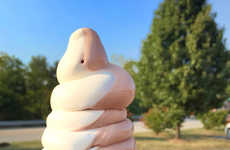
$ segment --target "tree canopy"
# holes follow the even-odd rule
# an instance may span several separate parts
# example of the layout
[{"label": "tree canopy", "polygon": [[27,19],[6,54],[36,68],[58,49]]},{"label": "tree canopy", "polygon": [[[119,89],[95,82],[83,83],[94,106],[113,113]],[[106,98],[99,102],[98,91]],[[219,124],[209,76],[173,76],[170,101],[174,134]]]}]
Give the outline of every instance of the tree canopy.
[{"label": "tree canopy", "polygon": [[56,76],[55,77],[56,72],[57,62],[53,65],[49,65],[46,60],[45,56],[33,56],[31,60],[28,65],[24,65],[19,59],[13,56],[10,56],[4,53],[0,53],[0,120],[7,120],[40,119],[45,119],[50,111],[50,106],[49,101],[50,95],[54,87],[57,83]]},{"label": "tree canopy", "polygon": [[28,66],[26,74],[27,82],[27,91],[26,95],[29,103],[27,108],[34,116],[34,118],[38,118],[43,117],[41,118],[45,119],[50,111],[50,101],[49,99],[52,91],[54,87],[57,83],[56,76],[55,77],[56,71],[57,63],[53,66],[49,66],[46,60],[46,57],[42,56],[33,56]]},{"label": "tree canopy", "polygon": [[179,131],[181,124],[186,117],[192,113],[201,114],[206,112],[213,108],[220,107],[227,96],[225,90],[229,76],[229,69],[230,65],[229,60],[229,54],[225,47],[225,41],[223,37],[223,29],[218,27],[215,21],[216,14],[211,12],[211,5],[206,2],[206,0],[164,0],[155,13],[150,32],[147,37],[143,42],[140,61],[137,62],[137,73],[135,74],[138,88],[137,95],[141,99],[141,103],[147,108],[151,108],[153,104],[165,110],[171,110],[167,113],[173,112],[172,109],[178,110],[182,115],[176,114],[178,119],[174,120],[178,124],[172,124],[172,128],[177,128],[178,132],[177,136],[179,137]]},{"label": "tree canopy", "polygon": [[[24,98],[25,100],[26,86],[25,79],[24,77],[25,73],[24,69],[25,67],[22,62],[18,59],[14,57],[11,57],[4,53],[0,53],[0,120],[4,120],[9,119],[7,120],[17,119],[17,115],[26,115],[26,111],[22,108],[25,103]],[[22,118],[24,119],[25,116]]]}]

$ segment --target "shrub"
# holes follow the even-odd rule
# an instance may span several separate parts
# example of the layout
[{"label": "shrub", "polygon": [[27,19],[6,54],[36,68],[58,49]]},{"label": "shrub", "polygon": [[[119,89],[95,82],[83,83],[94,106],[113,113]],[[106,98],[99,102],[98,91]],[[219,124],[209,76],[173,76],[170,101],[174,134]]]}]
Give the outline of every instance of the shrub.
[{"label": "shrub", "polygon": [[157,134],[158,134],[163,131],[167,128],[176,128],[179,123],[180,125],[183,121],[184,120],[179,118],[185,118],[184,111],[179,108],[175,105],[170,106],[172,107],[165,107],[153,106],[153,108],[149,110],[149,112],[144,115],[144,120],[145,124]]},{"label": "shrub", "polygon": [[204,128],[208,129],[212,129],[218,127],[220,127],[226,123],[226,118],[228,114],[228,111],[224,110],[220,110],[213,112],[214,111],[209,111],[209,112],[201,116],[200,118],[204,126]]},{"label": "shrub", "polygon": [[145,124],[146,125],[151,129],[157,134],[158,134],[163,131],[166,127],[165,126],[165,122],[164,124],[165,120],[164,113],[162,113],[162,110],[156,107],[154,107],[148,111],[144,116],[144,120]]}]

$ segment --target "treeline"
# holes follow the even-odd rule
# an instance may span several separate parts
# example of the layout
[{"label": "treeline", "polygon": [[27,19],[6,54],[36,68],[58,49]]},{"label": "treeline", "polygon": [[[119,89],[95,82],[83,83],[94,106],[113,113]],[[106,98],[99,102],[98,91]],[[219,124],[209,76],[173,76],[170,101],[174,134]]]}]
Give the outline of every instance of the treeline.
[{"label": "treeline", "polygon": [[46,57],[42,56],[33,56],[28,64],[24,64],[21,60],[13,56],[9,56],[8,54],[4,53],[0,53],[0,120],[17,120],[40,119],[45,119],[50,110],[50,95],[54,86],[58,84],[56,78],[56,72],[57,62],[51,65],[48,64]]},{"label": "treeline", "polygon": [[[56,70],[58,61],[50,65],[47,61],[46,56],[33,56],[28,64],[24,64],[20,59],[14,56],[10,56],[6,53],[0,52],[0,120],[24,120],[45,119],[51,110],[50,105],[50,96],[53,89],[58,83],[56,77]],[[146,111],[145,108],[139,105],[140,100],[136,99],[134,101],[128,108],[129,113],[134,114],[140,114]],[[116,59],[113,63],[117,63]]]}]

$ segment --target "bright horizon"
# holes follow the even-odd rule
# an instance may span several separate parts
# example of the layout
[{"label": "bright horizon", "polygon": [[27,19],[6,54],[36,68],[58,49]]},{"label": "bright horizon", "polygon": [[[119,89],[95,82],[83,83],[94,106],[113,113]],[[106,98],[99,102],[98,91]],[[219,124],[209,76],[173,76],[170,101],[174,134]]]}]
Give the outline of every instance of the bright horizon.
[{"label": "bright horizon", "polygon": [[[0,51],[2,51],[20,58],[25,63],[29,62],[31,56],[42,55],[47,56],[48,62],[52,63],[61,58],[65,51],[68,43],[69,36],[77,29],[83,27],[89,27],[97,31],[103,43],[109,58],[114,54],[122,55],[127,59],[138,59],[140,55],[141,45],[142,41],[150,30],[154,12],[162,0],[156,0],[137,1],[128,0],[124,1],[120,0],[116,1],[96,1],[90,0],[80,1],[77,3],[73,0],[66,2],[58,2],[53,0],[49,1],[40,1],[36,0],[32,1],[28,0],[20,0],[11,1],[0,1],[0,16],[1,20],[0,27]],[[216,21],[220,27],[225,27],[225,37],[227,40],[227,47],[230,48],[230,20],[228,15],[230,14],[230,0],[225,0],[217,1],[213,0],[209,0],[213,7],[212,11],[217,13]]]}]

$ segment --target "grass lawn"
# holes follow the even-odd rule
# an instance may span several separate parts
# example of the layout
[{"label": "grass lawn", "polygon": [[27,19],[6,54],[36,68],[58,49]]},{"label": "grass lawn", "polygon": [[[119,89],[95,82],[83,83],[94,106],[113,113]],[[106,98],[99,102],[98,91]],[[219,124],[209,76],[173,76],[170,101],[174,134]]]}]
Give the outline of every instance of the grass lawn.
[{"label": "grass lawn", "polygon": [[[189,130],[183,131],[183,140],[174,140],[171,133],[163,133],[157,136],[157,135],[151,132],[140,133],[136,134],[135,135],[137,143],[137,150],[230,150],[230,140],[225,139],[223,130],[211,130],[211,131],[203,129],[192,129],[194,130]],[[40,142],[41,141],[35,141],[33,142],[16,142],[11,144],[11,146],[5,147],[1,147],[0,150],[39,150],[42,148]]]},{"label": "grass lawn", "polygon": [[230,150],[230,141],[225,138],[223,130],[213,130],[211,131],[203,129],[194,129],[192,130],[186,130],[182,132],[183,136],[183,140],[174,140],[172,136],[172,134],[167,134],[165,133],[158,136],[157,136],[153,133],[150,132],[137,134],[135,135],[137,143],[137,150]]}]

